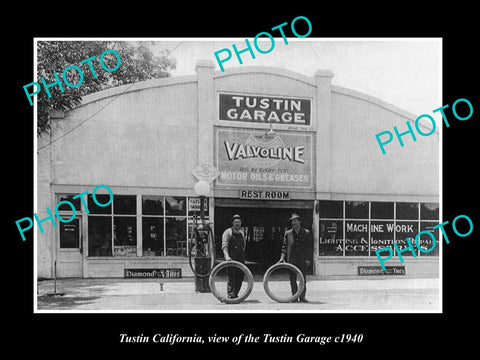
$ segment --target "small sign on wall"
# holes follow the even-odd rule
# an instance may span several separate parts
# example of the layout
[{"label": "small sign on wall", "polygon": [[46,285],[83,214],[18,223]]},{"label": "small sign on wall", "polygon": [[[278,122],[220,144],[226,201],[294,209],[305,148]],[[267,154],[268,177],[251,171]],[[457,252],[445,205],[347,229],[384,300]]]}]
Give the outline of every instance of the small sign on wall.
[{"label": "small sign on wall", "polygon": [[383,275],[406,275],[405,266],[386,266],[384,271],[381,266],[358,266],[358,275],[360,276]]},{"label": "small sign on wall", "polygon": [[182,278],[182,273],[180,268],[161,268],[159,269],[124,269],[124,277],[127,278]]},{"label": "small sign on wall", "polygon": [[278,191],[258,190],[240,190],[240,196],[238,196],[242,199],[252,199],[273,200],[290,200],[290,193],[287,191]]}]

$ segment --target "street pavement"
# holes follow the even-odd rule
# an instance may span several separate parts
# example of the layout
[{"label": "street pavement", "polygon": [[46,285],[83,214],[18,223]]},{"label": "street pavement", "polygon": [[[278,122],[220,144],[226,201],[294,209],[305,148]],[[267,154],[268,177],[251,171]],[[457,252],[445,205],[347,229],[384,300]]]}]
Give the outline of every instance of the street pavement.
[{"label": "street pavement", "polygon": [[[193,278],[178,279],[172,280],[150,279],[61,279],[56,281],[56,295],[53,280],[38,281],[35,311],[40,312],[165,312],[245,312],[249,311],[258,312],[278,311],[285,312],[441,312],[440,282],[438,278],[422,278],[416,279],[397,276],[377,278],[379,277],[351,278],[337,280],[307,279],[307,295],[308,303],[278,303],[268,297],[264,290],[261,279],[256,279],[251,293],[245,301],[239,304],[223,304],[210,293],[196,292]],[[269,281],[270,288],[274,294],[286,296],[289,290],[289,284],[285,281]]]}]

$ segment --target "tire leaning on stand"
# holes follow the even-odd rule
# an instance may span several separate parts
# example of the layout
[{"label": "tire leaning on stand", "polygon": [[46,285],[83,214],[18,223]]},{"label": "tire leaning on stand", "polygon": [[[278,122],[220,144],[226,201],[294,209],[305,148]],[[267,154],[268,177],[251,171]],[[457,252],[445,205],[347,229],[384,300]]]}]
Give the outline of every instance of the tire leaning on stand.
[{"label": "tire leaning on stand", "polygon": [[[224,303],[231,304],[236,304],[244,301],[250,294],[253,288],[254,279],[252,274],[246,265],[237,261],[232,260],[230,261],[225,261],[215,266],[210,273],[209,282],[210,289],[213,295],[220,301]],[[218,272],[227,267],[235,267],[243,271],[246,276],[247,280],[247,288],[245,292],[240,296],[236,298],[232,299],[227,298],[222,296],[217,290],[215,286],[215,278]]]},{"label": "tire leaning on stand", "polygon": [[[305,281],[304,277],[299,268],[290,263],[283,262],[277,263],[273,265],[265,272],[263,280],[263,286],[266,293],[271,299],[280,303],[286,303],[296,301],[299,297],[303,290],[305,286]],[[286,298],[281,298],[274,295],[269,288],[268,284],[268,280],[272,273],[276,270],[280,269],[282,268],[294,271],[299,279],[300,279],[300,283],[298,287],[298,291],[290,297]]]}]

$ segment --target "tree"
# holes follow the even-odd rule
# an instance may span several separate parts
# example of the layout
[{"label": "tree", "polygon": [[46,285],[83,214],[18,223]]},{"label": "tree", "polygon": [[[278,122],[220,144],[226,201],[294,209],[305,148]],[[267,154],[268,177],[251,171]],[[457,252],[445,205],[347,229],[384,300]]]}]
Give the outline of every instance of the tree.
[{"label": "tree", "polygon": [[[170,76],[170,71],[176,68],[176,60],[170,57],[169,50],[161,50],[159,55],[153,54],[150,47],[154,42],[98,41],[38,41],[37,82],[42,85],[41,78],[44,78],[46,85],[56,82],[55,72],[62,83],[63,93],[57,84],[49,88],[51,95],[50,99],[43,87],[37,96],[38,111],[37,115],[38,123],[38,135],[50,132],[49,117],[52,110],[67,111],[80,103],[83,96],[95,92],[109,88],[140,81],[162,78]],[[121,58],[121,65],[117,70],[110,72],[105,71],[101,66],[99,60],[101,54],[108,49],[115,50]],[[75,65],[81,68],[83,75],[83,82],[77,87],[68,87],[63,81],[62,76],[64,69],[71,65]],[[70,84],[80,83],[80,73],[74,69],[70,69],[64,75]],[[114,54],[108,52],[103,59],[106,67],[112,69],[116,66],[117,60]],[[97,57],[90,62],[98,78],[94,77],[88,63],[80,64],[80,62],[93,56]]]}]

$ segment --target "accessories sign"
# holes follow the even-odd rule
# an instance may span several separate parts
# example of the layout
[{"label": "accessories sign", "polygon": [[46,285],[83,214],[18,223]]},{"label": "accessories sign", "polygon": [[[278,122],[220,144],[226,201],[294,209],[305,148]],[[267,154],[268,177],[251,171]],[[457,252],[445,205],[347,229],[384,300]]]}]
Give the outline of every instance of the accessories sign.
[{"label": "accessories sign", "polygon": [[216,129],[216,166],[221,174],[217,179],[217,185],[238,185],[243,188],[247,186],[301,188],[310,188],[314,185],[312,179],[313,165],[312,155],[313,143],[312,134],[271,133],[265,133],[264,131],[221,129]]}]

